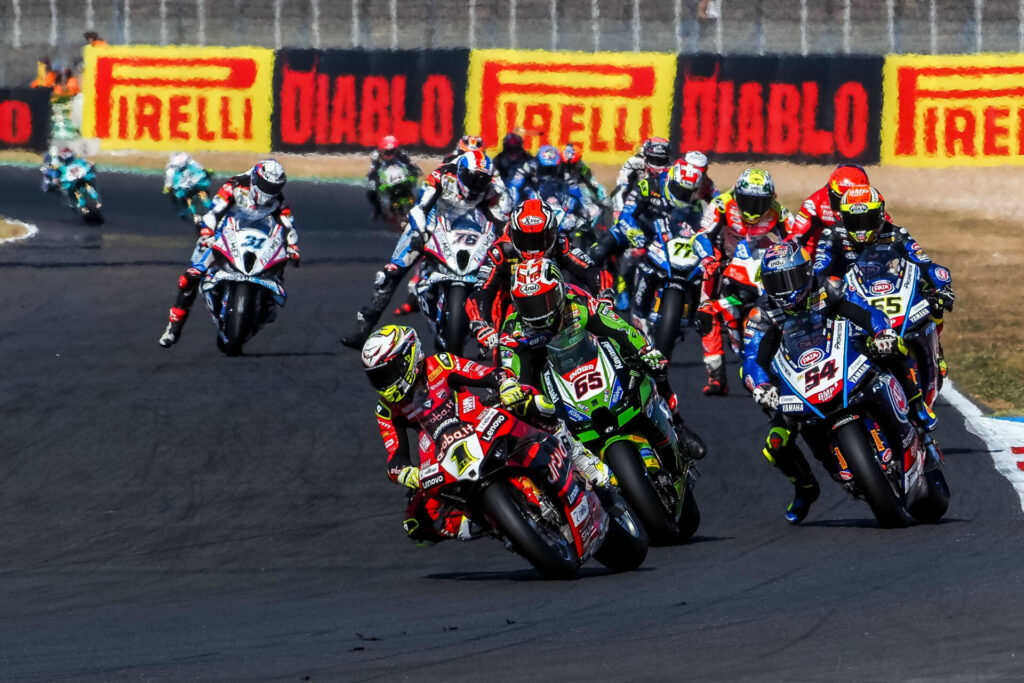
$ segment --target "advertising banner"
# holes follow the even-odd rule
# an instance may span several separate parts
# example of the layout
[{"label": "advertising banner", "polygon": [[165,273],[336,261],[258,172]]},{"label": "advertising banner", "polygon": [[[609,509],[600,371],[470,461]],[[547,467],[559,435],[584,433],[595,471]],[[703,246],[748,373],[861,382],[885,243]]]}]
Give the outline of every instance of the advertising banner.
[{"label": "advertising banner", "polygon": [[980,54],[967,56],[951,55],[908,55],[887,57],[884,69],[884,100],[882,138],[882,162],[889,164],[907,166],[992,166],[1024,163],[1024,54]]},{"label": "advertising banner", "polygon": [[783,159],[807,162],[829,163],[847,160],[868,163],[879,160],[882,57],[808,56],[698,56],[679,56],[673,141],[678,143],[679,152],[696,149],[709,153],[713,160]]},{"label": "advertising banner", "polygon": [[616,164],[636,150],[644,139],[651,136],[669,137],[677,56],[663,53],[590,53],[500,50],[474,50],[470,55],[469,82],[466,94],[466,133],[481,135],[490,149],[496,150],[505,134],[516,127],[525,129],[534,152],[540,144],[562,145],[569,141],[581,144],[587,161]]},{"label": "advertising banner", "polygon": [[42,152],[46,150],[49,131],[51,90],[47,88],[0,88],[0,149],[21,149]]},{"label": "advertising banner", "polygon": [[273,118],[273,145],[275,150],[333,152],[360,151],[376,146],[383,135],[394,135],[404,147],[416,151],[437,154],[452,149],[461,135],[465,109],[466,76],[469,50],[410,50],[388,51],[286,49],[278,51],[273,88],[276,105]]},{"label": "advertising banner", "polygon": [[132,46],[85,48],[83,131],[84,136],[99,138],[104,149],[268,152],[270,148],[270,128],[274,51],[252,47]]}]

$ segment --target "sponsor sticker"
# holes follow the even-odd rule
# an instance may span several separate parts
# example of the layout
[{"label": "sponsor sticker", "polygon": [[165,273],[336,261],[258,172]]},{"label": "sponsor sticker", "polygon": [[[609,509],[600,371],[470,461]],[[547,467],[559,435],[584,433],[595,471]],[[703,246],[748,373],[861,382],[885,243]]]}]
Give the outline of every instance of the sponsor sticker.
[{"label": "sponsor sticker", "polygon": [[83,120],[84,136],[100,138],[105,149],[176,150],[204,150],[266,152],[271,148],[270,123],[272,106],[273,50],[253,47],[129,46],[110,46],[101,48],[85,47],[84,52],[85,63]]},{"label": "sponsor sticker", "polygon": [[975,55],[907,55],[886,57],[884,69],[884,95],[882,121],[881,162],[906,166],[988,166],[1024,163],[1024,54],[979,54]]},{"label": "sponsor sticker", "polygon": [[886,294],[892,292],[895,288],[891,282],[883,280],[872,283],[869,291],[874,294]]},{"label": "sponsor sticker", "polygon": [[821,349],[817,348],[811,348],[800,355],[798,361],[798,365],[803,368],[811,366],[821,361],[825,355]]},{"label": "sponsor sticker", "polygon": [[427,479],[421,479],[421,489],[429,489],[439,485],[443,483],[445,479],[443,474],[439,474],[435,476]]},{"label": "sponsor sticker", "polygon": [[571,510],[571,514],[574,526],[579,527],[588,516],[590,510],[586,495],[582,496],[578,505]]},{"label": "sponsor sticker", "polygon": [[536,146],[541,141],[561,147],[568,142],[580,143],[587,159],[595,162],[619,164],[624,154],[634,153],[644,139],[653,136],[668,137],[676,68],[676,55],[659,53],[561,52],[510,50],[475,50],[471,52],[467,93],[466,130],[479,133],[495,151],[505,132],[519,126],[531,133],[527,142]]}]

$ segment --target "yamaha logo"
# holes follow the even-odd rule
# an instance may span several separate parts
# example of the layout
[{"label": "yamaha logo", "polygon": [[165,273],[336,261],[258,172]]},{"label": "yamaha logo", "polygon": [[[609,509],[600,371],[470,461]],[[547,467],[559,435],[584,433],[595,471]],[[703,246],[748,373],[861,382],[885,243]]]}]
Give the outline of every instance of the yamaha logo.
[{"label": "yamaha logo", "polygon": [[798,365],[803,368],[805,368],[820,362],[824,357],[824,352],[818,348],[812,348],[801,354],[798,360]]},{"label": "yamaha logo", "polygon": [[872,284],[870,288],[870,291],[875,294],[886,294],[892,292],[895,288],[891,282],[885,281],[879,281]]}]

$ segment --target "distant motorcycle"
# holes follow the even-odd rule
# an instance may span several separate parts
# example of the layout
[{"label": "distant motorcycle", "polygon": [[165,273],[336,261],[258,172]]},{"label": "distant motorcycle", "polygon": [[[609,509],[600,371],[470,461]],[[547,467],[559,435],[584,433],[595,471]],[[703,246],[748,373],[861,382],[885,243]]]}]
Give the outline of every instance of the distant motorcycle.
[{"label": "distant motorcycle", "polygon": [[228,356],[241,355],[244,344],[254,336],[262,327],[276,318],[276,308],[285,306],[287,296],[282,284],[284,266],[288,262],[284,227],[271,217],[252,220],[229,214],[223,219],[212,247],[218,253],[215,265],[208,270],[200,286],[217,331],[217,345]]},{"label": "distant motorcycle", "polygon": [[211,209],[212,203],[207,190],[210,184],[209,174],[205,172],[201,173],[189,167],[185,170],[176,174],[171,189],[171,195],[181,217],[199,229],[202,225],[202,217]]},{"label": "distant motorcycle", "polygon": [[494,227],[479,210],[474,210],[458,216],[437,216],[436,226],[424,245],[424,259],[419,279],[414,286],[421,308],[433,332],[437,349],[462,356],[468,333],[469,320],[465,308],[469,293],[479,284],[477,274],[486,257],[488,250],[496,238]]},{"label": "distant motorcycle", "polygon": [[405,220],[416,201],[415,193],[417,182],[416,178],[405,164],[398,161],[393,161],[380,168],[377,172],[377,192],[382,204],[385,208],[387,221],[397,227]]},{"label": "distant motorcycle", "polygon": [[92,164],[80,159],[77,159],[61,168],[59,182],[70,209],[82,218],[88,224],[102,224],[104,220],[101,210],[102,202],[98,191],[95,186],[96,182],[95,170]]}]

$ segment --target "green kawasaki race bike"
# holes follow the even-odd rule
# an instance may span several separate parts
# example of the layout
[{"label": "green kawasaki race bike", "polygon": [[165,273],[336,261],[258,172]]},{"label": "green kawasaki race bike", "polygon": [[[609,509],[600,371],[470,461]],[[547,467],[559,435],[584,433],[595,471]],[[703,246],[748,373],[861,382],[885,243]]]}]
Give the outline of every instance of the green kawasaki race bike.
[{"label": "green kawasaki race bike", "polygon": [[640,519],[653,543],[670,544],[686,540],[694,534],[700,524],[700,513],[693,491],[695,469],[691,459],[685,455],[677,456],[678,448],[674,443],[663,447],[660,455],[651,443],[667,433],[675,440],[668,404],[658,395],[654,380],[647,374],[628,365],[614,343],[585,332],[581,335],[558,335],[548,344],[547,363],[541,374],[542,388],[574,436],[610,466],[625,498]]}]

